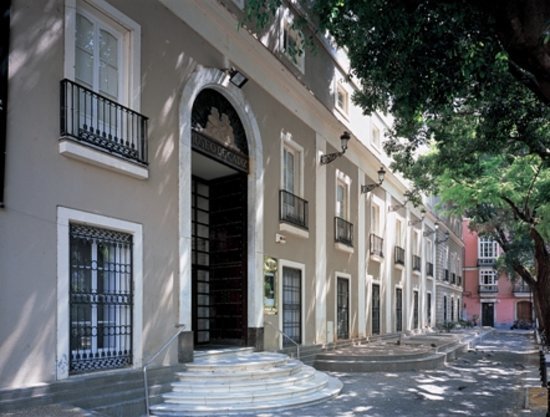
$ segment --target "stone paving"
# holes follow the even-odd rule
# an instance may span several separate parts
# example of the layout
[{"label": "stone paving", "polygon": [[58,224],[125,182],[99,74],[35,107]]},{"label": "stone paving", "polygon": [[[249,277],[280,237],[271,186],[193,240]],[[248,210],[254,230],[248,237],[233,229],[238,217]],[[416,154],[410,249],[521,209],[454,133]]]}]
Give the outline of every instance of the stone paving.
[{"label": "stone paving", "polygon": [[[461,416],[484,417],[515,417],[520,416],[543,417],[547,414],[544,408],[526,408],[526,387],[540,387],[537,352],[532,340],[532,334],[524,332],[495,332],[488,333],[477,346],[454,361],[438,369],[409,372],[331,373],[344,383],[344,388],[340,395],[322,403],[310,406],[284,410],[251,414],[238,414],[243,417],[443,417]],[[100,417],[96,414],[69,406],[53,405],[10,413],[0,413],[0,417]]]}]

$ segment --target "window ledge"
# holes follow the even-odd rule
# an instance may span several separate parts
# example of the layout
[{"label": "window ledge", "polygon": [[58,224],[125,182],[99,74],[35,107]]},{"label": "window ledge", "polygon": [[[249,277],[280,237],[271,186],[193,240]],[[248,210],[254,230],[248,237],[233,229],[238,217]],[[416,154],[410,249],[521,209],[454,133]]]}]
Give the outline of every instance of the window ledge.
[{"label": "window ledge", "polygon": [[370,259],[379,263],[382,263],[383,261],[383,257],[378,256],[380,255],[374,254],[370,254]]},{"label": "window ledge", "polygon": [[117,157],[81,144],[69,139],[61,138],[59,142],[59,153],[64,156],[119,173],[138,179],[145,180],[149,178],[149,172],[148,168],[129,162]]},{"label": "window ledge", "polygon": [[296,226],[294,226],[288,223],[281,222],[280,224],[279,222],[279,231],[284,232],[286,232],[299,237],[307,239],[309,238],[309,231],[307,230],[302,229]]},{"label": "window ledge", "polygon": [[413,270],[412,272],[414,275],[421,276],[421,271],[417,270]]},{"label": "window ledge", "polygon": [[345,244],[339,242],[335,242],[335,247],[337,250],[351,254],[355,253],[354,252],[354,248]]},{"label": "window ledge", "polygon": [[399,270],[403,270],[405,269],[405,265],[398,263],[394,262],[394,267]]}]

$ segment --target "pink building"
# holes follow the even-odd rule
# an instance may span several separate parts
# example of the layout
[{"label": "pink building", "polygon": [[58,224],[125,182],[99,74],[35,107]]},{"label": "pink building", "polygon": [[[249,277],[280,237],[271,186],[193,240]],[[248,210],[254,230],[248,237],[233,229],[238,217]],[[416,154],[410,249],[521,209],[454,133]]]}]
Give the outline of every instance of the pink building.
[{"label": "pink building", "polygon": [[529,287],[521,280],[514,283],[510,280],[507,274],[498,274],[494,267],[496,260],[500,254],[500,249],[497,243],[490,238],[479,236],[468,228],[469,221],[465,219],[463,226],[463,237],[465,250],[464,259],[464,277],[465,281],[463,298],[464,302],[464,319],[473,321],[479,325],[496,327],[509,328],[518,320],[531,323],[532,318],[532,299]]}]

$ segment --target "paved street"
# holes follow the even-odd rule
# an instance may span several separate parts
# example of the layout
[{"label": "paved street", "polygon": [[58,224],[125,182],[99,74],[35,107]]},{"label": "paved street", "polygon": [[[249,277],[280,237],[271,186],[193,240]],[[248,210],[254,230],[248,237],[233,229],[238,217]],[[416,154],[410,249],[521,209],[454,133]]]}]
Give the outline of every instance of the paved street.
[{"label": "paved street", "polygon": [[[437,417],[461,416],[484,417],[513,417],[520,416],[545,417],[545,409],[525,409],[526,386],[540,386],[536,353],[529,334],[518,332],[491,332],[478,344],[475,351],[468,352],[455,361],[440,369],[415,372],[388,373],[384,372],[366,373],[333,373],[345,383],[342,393],[334,399],[313,406],[280,411],[246,415],[252,417]],[[90,417],[99,415],[69,406],[53,405],[10,413],[0,413],[0,417]]]},{"label": "paved street", "polygon": [[258,417],[392,417],[400,416],[415,417],[434,417],[467,416],[483,417],[526,416],[541,417],[545,416],[545,410],[525,410],[525,386],[540,386],[536,354],[528,354],[529,350],[534,353],[530,335],[509,332],[501,333],[494,332],[484,338],[475,351],[469,352],[444,368],[418,372],[386,373],[382,372],[361,374],[336,374],[344,383],[344,389],[338,397],[319,405],[286,411],[257,414]]}]

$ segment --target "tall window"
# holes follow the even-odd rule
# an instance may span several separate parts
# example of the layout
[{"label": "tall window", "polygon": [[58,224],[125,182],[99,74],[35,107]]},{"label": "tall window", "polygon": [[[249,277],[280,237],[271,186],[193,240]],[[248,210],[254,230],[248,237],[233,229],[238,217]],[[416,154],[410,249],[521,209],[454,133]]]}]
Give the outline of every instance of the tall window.
[{"label": "tall window", "polygon": [[427,293],[427,319],[428,325],[432,326],[431,325],[432,317],[432,295],[431,293]]},{"label": "tall window", "polygon": [[348,219],[348,194],[347,185],[342,181],[338,180],[336,186],[336,216],[346,220]]},{"label": "tall window", "polygon": [[338,277],[337,280],[337,335],[338,339],[349,339],[349,280],[346,278]]},{"label": "tall window", "polygon": [[291,139],[291,135],[283,133],[282,138],[281,167],[281,182],[280,205],[280,220],[302,228],[307,230],[308,224],[308,202],[302,198],[303,192],[303,148]]},{"label": "tall window", "polygon": [[480,269],[479,273],[480,275],[480,285],[496,285],[496,271],[492,269]]},{"label": "tall window", "polygon": [[380,334],[380,288],[379,284],[372,284],[372,305],[371,309],[372,321],[372,326],[371,330],[373,335]]},{"label": "tall window", "polygon": [[[302,334],[301,330],[302,326],[302,272],[300,269],[283,266],[282,270],[283,280],[282,284],[283,286],[282,308],[283,320],[283,332],[295,342],[302,343]],[[285,337],[282,344],[287,345],[292,343]]]},{"label": "tall window", "polygon": [[419,293],[416,289],[413,293],[413,329],[418,329],[419,327]]},{"label": "tall window", "polygon": [[347,116],[349,113],[349,106],[350,96],[348,91],[345,85],[345,81],[343,79],[339,79],[336,81],[335,94],[335,105],[338,110],[342,113]]},{"label": "tall window", "polygon": [[70,224],[70,231],[70,360],[70,373],[80,373],[95,370],[125,367],[132,365],[132,308],[133,304],[132,283],[133,262],[132,257],[132,235],[78,224]]},{"label": "tall window", "polygon": [[281,50],[287,57],[301,72],[305,72],[305,58],[304,39],[303,35],[300,31],[293,27],[293,18],[289,10],[287,9],[283,12],[283,16],[281,20],[281,36],[280,40]]},{"label": "tall window", "polygon": [[376,148],[381,148],[381,133],[379,129],[377,127],[373,127],[371,132],[372,136],[372,145]]},{"label": "tall window", "polygon": [[402,290],[401,288],[396,288],[395,308],[396,314],[396,331],[401,333],[402,329],[403,316],[402,311],[403,311]]},{"label": "tall window", "polygon": [[371,233],[378,235],[376,236],[381,236],[380,229],[381,231],[380,205],[373,203],[371,205]]},{"label": "tall window", "polygon": [[446,322],[448,321],[448,313],[447,296],[445,296],[447,295],[443,296],[443,321]]}]

